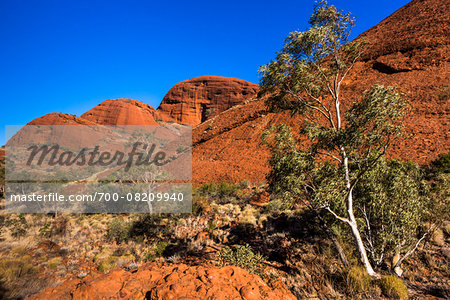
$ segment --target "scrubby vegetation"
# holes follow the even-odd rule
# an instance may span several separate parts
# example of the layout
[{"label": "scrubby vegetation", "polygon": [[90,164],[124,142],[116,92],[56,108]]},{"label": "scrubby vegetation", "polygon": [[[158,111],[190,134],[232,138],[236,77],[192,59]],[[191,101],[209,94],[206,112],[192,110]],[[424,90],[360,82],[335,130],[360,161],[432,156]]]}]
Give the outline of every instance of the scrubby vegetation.
[{"label": "scrubby vegetation", "polygon": [[[5,290],[4,299],[28,295],[42,289],[49,284],[56,285],[69,278],[82,278],[96,273],[101,274],[116,268],[132,270],[149,261],[173,263],[224,265],[236,265],[260,276],[270,284],[281,279],[299,299],[323,294],[328,297],[377,298],[381,296],[394,297],[403,293],[389,282],[373,280],[359,263],[358,254],[345,241],[349,240],[348,233],[345,228],[335,223],[329,229],[340,243],[351,267],[342,264],[335,246],[324,230],[320,217],[301,202],[291,202],[287,206],[282,198],[276,195],[264,198],[266,186],[246,182],[239,184],[217,183],[200,186],[194,192],[194,212],[190,214],[110,214],[62,214],[56,215],[10,214],[2,215],[2,232],[0,244],[2,285]],[[425,292],[444,295],[449,288],[430,279],[449,276],[449,269],[442,251],[449,245],[448,219],[441,221],[437,233],[428,235],[413,254],[404,262],[402,279],[412,291],[424,292],[419,286],[426,287]],[[445,188],[436,178],[448,173],[448,164],[442,159],[423,169],[431,197],[443,198]],[[384,276],[392,274],[390,260],[385,257],[378,271]]]},{"label": "scrubby vegetation", "polygon": [[219,263],[220,266],[233,265],[243,268],[250,272],[258,275],[263,278],[266,277],[264,273],[264,267],[263,263],[266,258],[258,253],[254,253],[249,245],[236,245],[232,248],[227,246],[218,253]]}]

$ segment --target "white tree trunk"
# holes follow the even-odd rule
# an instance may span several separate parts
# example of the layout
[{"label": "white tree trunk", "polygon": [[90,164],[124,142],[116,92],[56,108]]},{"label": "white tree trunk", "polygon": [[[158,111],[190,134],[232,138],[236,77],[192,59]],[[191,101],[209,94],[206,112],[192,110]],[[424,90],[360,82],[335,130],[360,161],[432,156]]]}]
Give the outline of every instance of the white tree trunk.
[{"label": "white tree trunk", "polygon": [[373,269],[368,258],[367,253],[362,240],[359,230],[357,226],[356,220],[354,220],[354,215],[353,217],[353,221],[351,216],[349,216],[350,220],[352,220],[348,223],[351,228],[354,237],[357,245],[357,249],[361,260],[367,272],[370,276],[377,277],[378,275]]},{"label": "white tree trunk", "polygon": [[348,223],[352,231],[353,236],[354,236],[360,258],[368,274],[373,277],[378,277],[378,275],[373,269],[371,265],[364,245],[359,231],[353,209],[353,201],[352,190],[353,188],[351,184],[349,171],[348,164],[348,158],[346,154],[345,150],[342,146],[341,150],[343,159],[343,164],[345,175],[346,186],[348,190],[347,205]]}]

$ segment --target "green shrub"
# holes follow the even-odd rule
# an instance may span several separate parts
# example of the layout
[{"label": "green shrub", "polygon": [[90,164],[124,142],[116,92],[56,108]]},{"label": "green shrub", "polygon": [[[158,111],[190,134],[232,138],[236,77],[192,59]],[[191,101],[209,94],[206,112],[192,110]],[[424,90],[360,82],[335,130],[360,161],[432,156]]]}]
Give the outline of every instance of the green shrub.
[{"label": "green shrub", "polygon": [[14,237],[20,237],[25,236],[26,233],[29,226],[25,218],[25,216],[23,213],[13,216],[9,219],[6,222],[11,231],[11,235]]},{"label": "green shrub", "polygon": [[274,199],[270,201],[269,201],[267,205],[265,207],[265,212],[272,214],[274,213],[278,213],[285,210],[289,209],[292,205],[286,201],[284,201],[280,199]]},{"label": "green shrub", "polygon": [[109,241],[114,241],[120,244],[121,243],[126,241],[129,237],[131,228],[133,224],[124,222],[122,219],[115,218],[111,223],[109,227],[106,235],[106,239]]},{"label": "green shrub", "polygon": [[168,242],[164,241],[160,241],[153,245],[153,248],[148,250],[144,253],[145,260],[148,261],[152,261],[156,259],[157,257],[161,257],[163,254],[168,244]]},{"label": "green shrub", "polygon": [[258,275],[263,278],[265,277],[263,272],[264,268],[263,264],[266,258],[259,253],[254,253],[249,245],[237,245],[232,248],[228,247],[223,248],[218,254],[219,258],[219,266],[233,265],[247,270],[249,272]]},{"label": "green shrub", "polygon": [[238,190],[238,186],[234,184],[232,184],[225,182],[221,182],[218,186],[218,196],[219,198],[232,197],[236,196],[236,191]]},{"label": "green shrub", "polygon": [[232,184],[227,182],[222,182],[218,184],[213,182],[211,183],[207,183],[201,186],[197,189],[197,194],[199,195],[208,196],[219,199],[223,199],[237,196],[236,193],[241,185],[236,184]]},{"label": "green shrub", "polygon": [[431,171],[435,173],[450,173],[450,152],[446,153],[442,153],[438,155],[438,159],[435,160],[431,162]]},{"label": "green shrub", "polygon": [[360,293],[366,291],[368,291],[371,286],[372,280],[371,276],[369,275],[363,267],[357,266],[353,266],[349,271],[347,275],[347,285],[351,293]]},{"label": "green shrub", "polygon": [[406,299],[408,296],[407,288],[401,279],[397,277],[392,275],[382,277],[379,281],[379,285],[382,291],[385,296],[396,299]]},{"label": "green shrub", "polygon": [[244,180],[239,183],[239,188],[241,189],[245,189],[249,188],[251,184],[249,180]]},{"label": "green shrub", "polygon": [[197,188],[196,192],[198,195],[207,196],[215,196],[217,185],[213,182],[209,183],[206,183]]},{"label": "green shrub", "polygon": [[47,223],[46,223],[39,229],[39,233],[41,237],[47,238],[51,236],[51,231],[52,233],[51,226],[51,225],[48,221]]},{"label": "green shrub", "polygon": [[200,215],[208,211],[209,209],[209,202],[207,198],[207,197],[199,195],[195,195],[193,196],[192,209],[192,213],[195,215]]}]

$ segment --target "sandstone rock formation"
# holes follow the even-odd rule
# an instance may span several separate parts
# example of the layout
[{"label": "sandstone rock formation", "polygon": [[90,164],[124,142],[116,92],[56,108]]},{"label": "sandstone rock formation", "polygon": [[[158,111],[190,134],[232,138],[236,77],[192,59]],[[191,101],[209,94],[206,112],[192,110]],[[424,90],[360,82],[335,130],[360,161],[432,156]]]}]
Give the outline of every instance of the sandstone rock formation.
[{"label": "sandstone rock formation", "polygon": [[95,124],[94,122],[72,115],[61,113],[50,113],[35,119],[28,123],[27,125],[91,125]]},{"label": "sandstone rock formation", "polygon": [[258,85],[242,80],[228,77],[210,76],[202,76],[181,82],[172,87],[163,99],[157,110],[157,118],[166,121],[173,121],[180,124],[197,125],[224,111],[237,104],[241,104],[246,100],[256,96],[258,89]]},{"label": "sandstone rock formation", "polygon": [[[270,154],[260,143],[261,133],[272,125],[282,122],[294,125],[301,119],[293,119],[287,114],[275,115],[266,111],[263,100],[253,100],[258,90],[257,85],[239,79],[214,76],[203,76],[178,83],[169,91],[156,111],[150,106],[135,100],[127,99],[107,100],[84,114],[80,118],[62,114],[50,114],[33,121],[29,124],[84,124],[88,122],[102,124],[156,124],[156,120],[188,124],[197,126],[193,132],[193,178],[196,183],[215,181],[240,181],[245,179],[255,182],[263,181],[268,171],[267,160]],[[450,5],[449,1],[431,0],[414,0],[388,17],[379,24],[360,35],[371,43],[363,55],[362,60],[356,64],[343,85],[344,107],[359,99],[365,89],[376,83],[387,85],[397,85],[400,91],[405,93],[411,105],[411,112],[405,121],[408,139],[394,143],[390,150],[389,155],[425,164],[436,158],[439,153],[448,152],[450,148],[449,135],[450,129],[449,120],[450,102],[449,43]]]},{"label": "sandstone rock formation", "polygon": [[[405,94],[411,106],[411,111],[405,120],[406,140],[394,142],[387,155],[425,164],[436,158],[441,153],[450,151],[449,135],[450,131],[449,117],[450,107],[450,67],[449,58],[450,2],[437,0],[414,0],[391,15],[376,26],[363,33],[359,38],[364,38],[371,43],[361,61],[357,63],[343,85],[344,107],[359,100],[364,90],[374,84],[395,85]],[[294,125],[299,123],[300,118],[292,118],[287,114],[275,115],[266,111],[262,100],[257,100],[246,104],[239,105],[220,114],[194,129],[193,174],[194,180],[198,183],[214,181],[231,181],[238,182],[246,179],[256,183],[262,182],[269,171],[267,161],[269,154],[267,149],[260,144],[261,133],[271,126],[281,122]]]},{"label": "sandstone rock formation", "polygon": [[175,265],[159,265],[154,262],[143,266],[133,273],[120,269],[114,270],[107,274],[93,277],[89,276],[82,280],[76,279],[70,280],[55,288],[48,288],[41,292],[28,298],[29,300],[46,299],[138,299],[244,299],[250,300],[263,299],[296,299],[286,287],[280,282],[275,282],[274,287],[270,287],[257,276],[237,267],[231,266],[220,268],[216,267],[188,266],[183,264]]},{"label": "sandstone rock formation", "polygon": [[81,115],[81,118],[103,125],[155,125],[159,124],[154,120],[155,110],[151,106],[132,99],[110,99],[101,103],[87,112]]}]

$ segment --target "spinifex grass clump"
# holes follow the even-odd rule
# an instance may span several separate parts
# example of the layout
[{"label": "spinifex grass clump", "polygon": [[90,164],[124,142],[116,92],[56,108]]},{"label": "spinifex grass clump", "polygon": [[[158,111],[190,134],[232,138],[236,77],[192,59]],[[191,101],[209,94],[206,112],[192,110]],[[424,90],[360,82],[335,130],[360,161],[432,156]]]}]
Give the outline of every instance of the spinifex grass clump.
[{"label": "spinifex grass clump", "polygon": [[258,275],[264,279],[264,265],[265,257],[258,253],[254,253],[249,245],[237,245],[232,248],[228,247],[223,248],[218,254],[219,258],[219,266],[234,265],[241,268],[245,269],[251,273]]},{"label": "spinifex grass clump", "polygon": [[408,298],[408,294],[407,289],[405,285],[400,278],[397,277],[392,275],[387,275],[389,276],[383,276],[379,281],[379,285],[382,290],[383,294],[390,298],[397,299],[404,299]]}]

